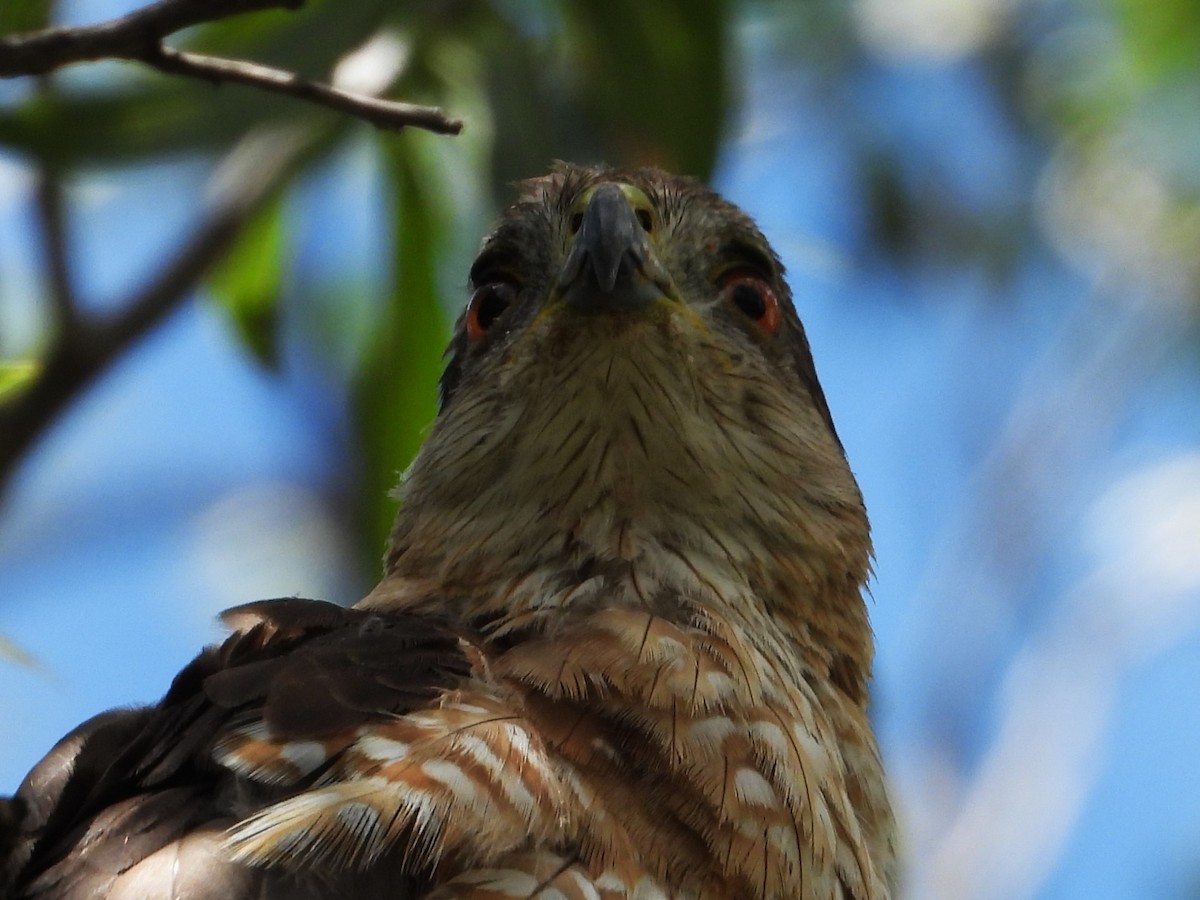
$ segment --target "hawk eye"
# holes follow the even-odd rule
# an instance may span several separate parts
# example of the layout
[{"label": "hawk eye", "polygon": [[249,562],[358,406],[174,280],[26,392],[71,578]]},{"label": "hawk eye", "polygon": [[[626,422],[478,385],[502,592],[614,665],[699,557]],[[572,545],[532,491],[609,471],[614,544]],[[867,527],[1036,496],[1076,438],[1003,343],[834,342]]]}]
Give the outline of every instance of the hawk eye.
[{"label": "hawk eye", "polygon": [[475,290],[469,302],[466,312],[466,330],[470,339],[475,340],[483,337],[516,299],[518,292],[518,286],[510,280],[496,280],[486,281]]},{"label": "hawk eye", "polygon": [[752,271],[744,269],[736,269],[722,276],[720,281],[721,295],[744,315],[771,335],[777,333],[782,323],[782,315],[777,297],[769,284],[760,276]]}]

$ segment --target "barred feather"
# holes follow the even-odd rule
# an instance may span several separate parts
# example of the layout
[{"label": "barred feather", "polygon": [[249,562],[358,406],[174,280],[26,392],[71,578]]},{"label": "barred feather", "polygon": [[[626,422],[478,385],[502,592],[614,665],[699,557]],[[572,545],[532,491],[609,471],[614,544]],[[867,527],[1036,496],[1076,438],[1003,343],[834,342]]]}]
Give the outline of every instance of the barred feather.
[{"label": "barred feather", "polygon": [[563,779],[533,725],[510,703],[483,687],[456,691],[435,708],[361,727],[312,789],[264,808],[230,831],[226,844],[235,859],[255,865],[367,867],[398,843],[416,866],[427,867],[449,854],[461,859],[492,859],[531,840],[548,840],[561,828],[570,782]]}]

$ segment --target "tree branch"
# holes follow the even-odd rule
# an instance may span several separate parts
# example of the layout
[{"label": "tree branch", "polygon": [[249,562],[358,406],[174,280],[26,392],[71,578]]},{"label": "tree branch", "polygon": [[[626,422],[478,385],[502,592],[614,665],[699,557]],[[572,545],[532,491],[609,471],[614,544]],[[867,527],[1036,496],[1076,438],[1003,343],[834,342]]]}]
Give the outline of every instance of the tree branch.
[{"label": "tree branch", "polygon": [[204,79],[214,83],[229,82],[239,83],[298,98],[353,115],[379,128],[394,129],[411,126],[442,134],[459,134],[463,122],[449,118],[438,108],[385,100],[363,94],[358,94],[304,79],[292,72],[256,63],[198,54],[160,46],[140,59],[144,63],[165,72]]},{"label": "tree branch", "polygon": [[245,13],[275,8],[299,9],[304,0],[161,0],[124,16],[91,26],[48,28],[34,33],[13,35],[0,38],[0,77],[44,74],[71,63],[109,58],[137,59],[160,43],[163,38],[184,28]]},{"label": "tree branch", "polygon": [[437,108],[385,100],[343,90],[303,78],[296,73],[250,62],[191,53],[163,46],[162,40],[182,28],[247,12],[276,8],[298,8],[304,0],[164,0],[102,24],[75,28],[56,27],[29,34],[0,38],[0,77],[45,74],[71,63],[101,59],[119,59],[139,62],[164,72],[205,80],[214,83],[235,82],[313,102],[355,116],[381,128],[394,129],[411,126],[442,134],[459,134],[463,123],[450,118]]},{"label": "tree branch", "polygon": [[60,328],[38,374],[6,404],[0,405],[0,497],[23,455],[69,404],[134,343],[186,300],[202,277],[228,251],[246,221],[281,188],[319,139],[311,129],[290,128],[256,132],[231,151],[216,179],[226,178],[215,203],[187,241],[119,313],[104,319],[88,320],[78,316]]}]

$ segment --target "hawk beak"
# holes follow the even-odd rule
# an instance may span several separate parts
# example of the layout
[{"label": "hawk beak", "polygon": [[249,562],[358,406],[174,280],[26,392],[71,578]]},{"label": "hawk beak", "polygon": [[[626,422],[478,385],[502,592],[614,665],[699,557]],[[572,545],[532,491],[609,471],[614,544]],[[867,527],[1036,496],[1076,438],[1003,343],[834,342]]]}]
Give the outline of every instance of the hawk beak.
[{"label": "hawk beak", "polygon": [[559,277],[557,287],[569,306],[584,311],[642,309],[669,292],[670,278],[656,258],[648,235],[621,186],[614,183],[604,183],[595,188],[588,199],[570,253]]}]

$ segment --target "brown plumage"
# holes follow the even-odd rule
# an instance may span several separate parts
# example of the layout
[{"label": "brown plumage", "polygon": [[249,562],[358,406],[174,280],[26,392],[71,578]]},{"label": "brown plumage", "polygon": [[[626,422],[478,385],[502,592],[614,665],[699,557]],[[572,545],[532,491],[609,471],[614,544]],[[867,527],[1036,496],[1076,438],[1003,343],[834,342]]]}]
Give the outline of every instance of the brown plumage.
[{"label": "brown plumage", "polygon": [[380,584],[352,610],[296,599],[249,604],[225,614],[235,634],[188,665],[156,708],[106,713],[65,737],[0,811],[2,877],[11,897],[99,897],[778,898],[883,900],[896,879],[894,828],[866,707],[873,646],[861,593],[871,544],[862,499],[844,457],[777,257],[748,217],[702,186],[663,174],[563,167],[526,185],[484,244],[470,275],[475,294],[458,326],[442,388],[442,413],[399,490],[401,505]]}]

